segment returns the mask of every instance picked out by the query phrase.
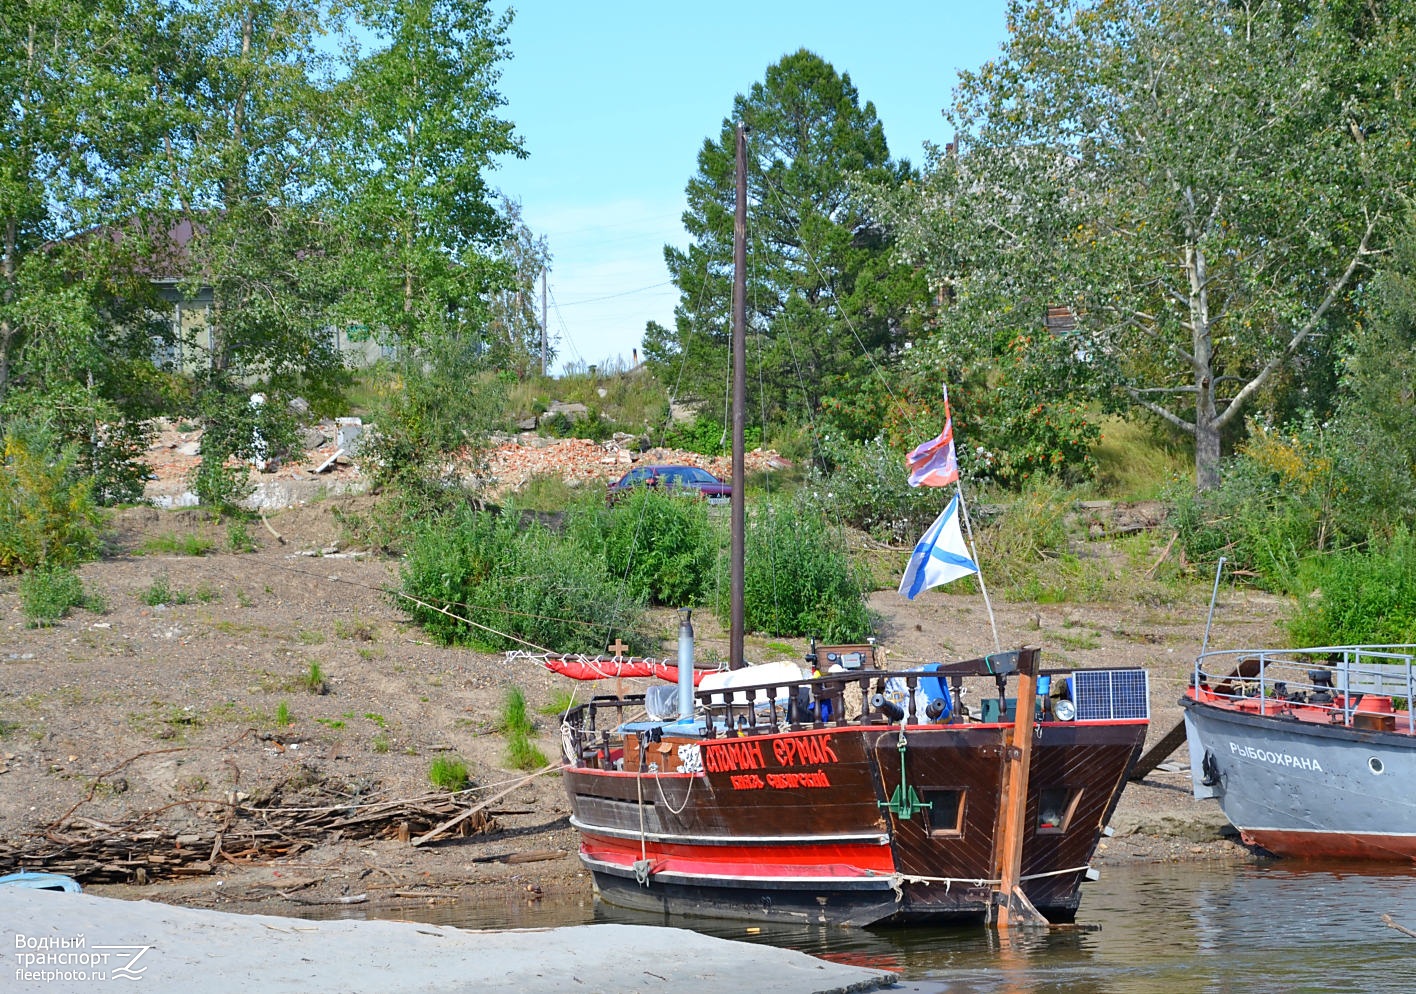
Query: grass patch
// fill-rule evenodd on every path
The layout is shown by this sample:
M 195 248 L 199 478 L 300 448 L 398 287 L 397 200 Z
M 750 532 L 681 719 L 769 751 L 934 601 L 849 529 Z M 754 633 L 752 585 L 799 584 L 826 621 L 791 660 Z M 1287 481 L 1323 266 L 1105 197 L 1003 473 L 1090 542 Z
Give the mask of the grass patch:
M 519 734 L 525 736 L 533 731 L 534 725 L 529 715 L 524 692 L 518 687 L 512 686 L 507 690 L 498 718 L 496 727 L 499 732 L 509 737 Z
M 230 522 L 227 527 L 226 544 L 228 551 L 239 554 L 255 552 L 258 548 L 248 525 L 244 520 L 237 519 Z
M 316 722 L 328 728 L 338 730 L 346 727 L 346 723 L 343 719 L 323 718 L 315 718 Z
M 562 688 L 555 691 L 547 703 L 538 709 L 539 713 L 546 716 L 556 717 L 564 714 L 576 704 L 576 695 L 573 689 L 567 688 Z
M 300 630 L 296 636 L 296 640 L 302 644 L 309 645 L 315 645 L 324 644 L 326 640 L 325 634 L 321 632 L 313 630 Z
M 631 375 L 623 362 L 597 363 L 593 375 L 586 364 L 571 364 L 559 378 L 531 375 L 507 387 L 507 411 L 512 420 L 544 413 L 552 400 L 583 403 L 591 410 L 595 419 L 626 431 L 638 433 L 661 429 L 668 421 L 668 391 L 653 375 L 642 369 Z
M 85 604 L 85 597 L 81 580 L 71 569 L 60 567 L 38 567 L 20 577 L 18 588 L 22 611 L 28 627 L 36 628 L 52 626 L 68 614 L 70 609 Z
M 1189 478 L 1193 472 L 1193 454 L 1178 437 L 1171 437 L 1162 428 L 1109 416 L 1102 421 L 1100 439 L 1092 452 L 1096 467 L 1095 479 L 1099 491 L 1103 496 L 1132 500 L 1157 500 L 1172 480 Z
M 302 681 L 306 690 L 311 694 L 322 695 L 328 693 L 328 687 L 325 675 L 318 661 L 311 659 Z
M 1055 633 L 1053 637 L 1058 645 L 1065 649 L 1079 651 L 1089 650 L 1098 648 L 1101 643 L 1098 635 L 1090 631 L 1079 631 L 1071 633 Z
M 1311 557 L 1304 562 L 1300 576 L 1305 593 L 1287 624 L 1291 640 L 1300 645 L 1408 644 L 1416 640 L 1416 536 L 1401 526 L 1384 548 L 1367 551 L 1355 550 Z
M 172 606 L 188 604 L 191 600 L 191 595 L 184 591 L 172 586 L 168 574 L 164 573 L 154 579 L 152 583 L 140 596 L 140 600 L 145 604 L 151 607 L 156 607 L 160 605 Z
M 517 491 L 516 501 L 519 508 L 538 511 L 556 511 L 564 509 L 576 501 L 585 488 L 572 488 L 559 474 L 539 474 L 531 477 Z
M 374 623 L 356 617 L 348 622 L 338 618 L 334 621 L 333 630 L 336 637 L 347 640 L 370 642 L 377 640 L 378 629 Z
M 137 730 L 164 741 L 183 741 L 189 731 L 202 727 L 204 723 L 202 716 L 189 706 L 165 705 L 160 702 L 153 702 L 153 707 L 148 711 L 130 715 L 128 719 L 130 725 Z
M 276 724 L 281 727 L 286 727 L 292 724 L 295 720 L 286 701 L 283 700 L 278 703 L 275 718 Z
M 220 619 L 212 622 L 212 630 L 229 636 L 259 635 L 263 637 L 269 637 L 271 633 L 269 629 L 263 625 L 234 622 L 226 619 Z
M 429 779 L 435 788 L 451 792 L 463 790 L 469 783 L 467 764 L 458 756 L 438 755 L 431 762 L 429 770 Z
M 258 712 L 251 708 L 233 701 L 227 701 L 212 706 L 207 713 L 209 718 L 215 721 L 237 722 L 238 721 L 257 724 L 264 723 L 264 719 Z
M 536 770 L 548 765 L 548 759 L 542 751 L 526 738 L 509 740 L 507 755 L 508 761 L 512 768 L 523 770 Z
M 144 539 L 139 551 L 146 554 L 164 554 L 197 557 L 208 555 L 215 547 L 215 543 L 210 539 L 194 534 L 183 534 L 168 533 Z
M 389 752 L 390 748 L 390 742 L 388 737 L 383 731 L 374 736 L 371 741 L 371 745 L 374 752 L 380 754 L 385 754 Z
M 524 693 L 516 686 L 508 689 L 498 719 L 498 728 L 508 739 L 507 760 L 512 768 L 526 770 L 539 768 L 547 764 L 547 757 L 530 741 L 534 725 L 528 713 Z

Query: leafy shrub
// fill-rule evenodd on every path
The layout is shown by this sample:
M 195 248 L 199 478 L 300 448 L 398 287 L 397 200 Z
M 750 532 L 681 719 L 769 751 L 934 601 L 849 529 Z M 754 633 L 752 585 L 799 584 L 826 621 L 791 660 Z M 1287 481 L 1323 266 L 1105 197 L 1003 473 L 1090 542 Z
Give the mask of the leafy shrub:
M 996 582 L 1000 587 L 1037 588 L 1039 568 L 1045 564 L 1051 566 L 1068 555 L 1069 539 L 1066 520 L 1073 504 L 1073 496 L 1067 488 L 1045 477 L 1033 477 L 1024 483 L 1020 491 L 1003 505 L 1001 511 L 985 523 L 974 521 L 976 548 L 987 579 Z
M 832 536 L 821 513 L 804 502 L 770 500 L 753 507 L 746 521 L 744 577 L 744 622 L 750 629 L 785 636 L 814 636 L 829 642 L 854 642 L 865 638 L 872 628 L 863 597 L 866 582 L 854 572 L 841 540 Z M 714 610 L 726 622 L 729 617 L 729 592 L 724 585 L 717 592 Z M 727 576 L 729 566 L 724 562 L 719 569 Z
M 81 580 L 72 570 L 61 567 L 40 566 L 22 576 L 19 582 L 19 594 L 22 610 L 30 627 L 46 627 L 66 616 L 70 608 L 85 605 L 85 596 Z
M 1013 487 L 1036 475 L 1053 476 L 1076 483 L 1090 478 L 1095 469 L 1092 452 L 1101 435 L 1097 418 L 1082 402 L 1044 399 L 1030 403 L 1027 394 L 991 393 L 989 408 L 980 412 L 976 424 L 978 441 L 973 450 L 975 472 L 978 478 L 989 478 Z
M 980 343 L 991 342 L 988 378 L 968 380 L 950 395 L 955 399 L 955 428 L 960 461 L 971 479 L 989 479 L 1013 489 L 1032 477 L 1048 476 L 1073 485 L 1089 480 L 1096 469 L 1092 454 L 1101 435 L 1100 424 L 1107 404 L 1114 404 L 1121 393 L 1097 384 L 1097 371 L 1072 336 L 1001 330 L 994 338 L 983 338 L 971 333 Z M 950 320 L 968 325 L 972 320 L 961 310 Z M 942 427 L 942 411 L 934 422 Z
M 0 440 L 0 573 L 16 573 L 42 565 L 69 566 L 93 557 L 98 550 L 101 516 L 92 498 L 93 478 L 79 471 L 75 446 L 61 444 L 52 429 L 29 422 L 13 421 L 6 425 Z
M 45 391 L 17 390 L 7 395 L 0 409 L 0 422 L 20 418 L 30 421 L 41 421 L 51 427 L 56 444 L 72 446 L 78 470 L 93 479 L 92 495 L 101 506 L 142 501 L 149 470 L 145 458 L 153 433 L 152 422 L 139 418 L 126 417 L 110 403 L 77 385 L 66 385 Z
M 254 493 L 254 486 L 250 481 L 248 469 L 244 463 L 228 465 L 223 457 L 204 452 L 202 461 L 188 473 L 188 483 L 201 505 L 222 514 L 240 513 L 242 503 Z
M 361 436 L 358 454 L 376 486 L 392 486 L 424 499 L 437 491 L 457 490 L 464 467 L 459 464 L 464 452 L 477 449 L 489 428 L 501 422 L 505 411 L 506 387 L 493 375 L 477 375 L 488 363 L 475 342 L 449 339 L 416 351 L 379 381 L 372 417 L 378 429 Z
M 1252 424 L 1250 437 L 1234 456 L 1223 461 L 1220 487 L 1200 494 L 1179 484 L 1168 497 L 1168 518 L 1190 560 L 1211 569 L 1222 554 L 1233 569 L 1254 575 L 1259 585 L 1271 589 L 1290 590 L 1300 562 L 1308 553 L 1360 540 L 1366 531 L 1353 531 L 1362 520 L 1343 517 L 1341 510 L 1346 488 L 1323 428 L 1310 420 L 1280 430 Z
M 437 755 L 431 762 L 429 770 L 429 781 L 438 789 L 453 792 L 464 790 L 469 782 L 468 769 L 465 762 L 458 756 Z
M 246 522 L 238 518 L 230 521 L 227 527 L 227 549 L 233 553 L 248 553 L 257 551 L 256 543 Z
M 605 416 L 596 408 L 590 407 L 584 417 L 573 418 L 564 412 L 558 412 L 550 418 L 542 420 L 538 426 L 542 434 L 562 438 L 577 438 L 600 442 L 608 441 L 620 427 L 615 422 Z
M 608 574 L 622 581 L 632 597 L 674 607 L 701 603 L 711 581 L 720 543 L 720 533 L 709 520 L 707 502 L 639 486 L 626 495 L 609 514 L 603 544 Z
M 201 449 L 204 460 L 210 456 L 220 463 L 232 457 L 244 463 L 254 459 L 278 457 L 296 446 L 297 416 L 277 394 L 271 394 L 258 404 L 252 402 L 250 392 L 231 384 L 223 384 L 223 388 L 210 390 L 201 396 L 199 404 L 203 429 Z
M 915 541 L 942 508 L 935 488 L 910 488 L 903 453 L 894 451 L 880 438 L 855 444 L 834 435 L 820 438 L 809 486 L 812 497 L 827 516 L 868 532 L 880 540 L 890 542 Z
M 710 456 L 726 455 L 730 452 L 732 440 L 731 426 L 719 419 L 699 416 L 691 420 L 671 423 L 662 433 L 660 445 Z M 745 447 L 749 450 L 762 445 L 762 434 L 760 425 L 749 425 L 744 428 Z
M 1387 545 L 1365 551 L 1354 550 L 1306 558 L 1299 572 L 1300 583 L 1308 593 L 1286 625 L 1296 644 L 1310 646 L 1393 643 L 1416 644 L 1416 537 L 1401 526 Z
M 634 634 L 643 612 L 643 602 L 629 595 L 606 576 L 603 554 L 573 541 L 564 541 L 537 522 L 524 527 L 515 511 L 499 514 L 464 507 L 423 523 L 411 541 L 401 575 L 402 596 L 394 597 L 436 639 L 446 644 L 470 644 L 494 651 L 533 645 L 565 652 L 599 653 L 616 634 L 641 651 L 653 647 L 647 637 Z

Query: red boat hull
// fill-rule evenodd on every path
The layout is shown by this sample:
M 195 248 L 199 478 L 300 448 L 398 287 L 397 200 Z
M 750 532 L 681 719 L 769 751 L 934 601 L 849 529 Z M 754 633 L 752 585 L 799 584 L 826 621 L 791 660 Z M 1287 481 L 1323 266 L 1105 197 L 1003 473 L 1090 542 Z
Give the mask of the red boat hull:
M 581 857 L 605 900 L 636 909 L 755 919 L 862 925 L 886 921 L 984 921 L 994 906 L 1000 788 L 1011 726 L 1003 724 L 906 726 L 903 765 L 899 725 L 828 727 L 741 738 L 664 742 L 656 752 L 660 768 L 671 769 L 686 757 L 698 767 L 696 772 L 649 774 L 571 765 L 564 770 L 575 825 L 582 835 Z M 1092 854 L 1145 737 L 1146 721 L 1040 723 L 1032 751 L 1022 864 L 1023 890 L 1034 906 L 1054 922 L 1074 917 Z M 911 811 L 889 806 L 902 787 L 935 806 Z M 1065 826 L 1053 825 L 1045 808 L 1062 796 L 1070 807 Z

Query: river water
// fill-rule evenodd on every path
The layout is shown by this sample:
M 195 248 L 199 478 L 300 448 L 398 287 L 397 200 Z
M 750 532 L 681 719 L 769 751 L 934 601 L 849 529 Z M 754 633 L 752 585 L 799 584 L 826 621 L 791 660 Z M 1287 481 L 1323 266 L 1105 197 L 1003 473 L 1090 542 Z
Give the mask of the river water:
M 1272 863 L 1240 866 L 1184 863 L 1109 867 L 1085 889 L 1077 928 L 1005 934 L 986 929 L 845 930 L 837 928 L 756 929 L 717 920 L 665 920 L 620 911 L 592 902 L 511 901 L 498 906 L 403 908 L 388 916 L 473 928 L 546 927 L 603 922 L 680 925 L 720 937 L 785 946 L 832 960 L 890 970 L 902 978 L 897 990 L 934 994 L 1001 991 L 1010 994 L 1270 994 L 1349 992 L 1353 994 L 1409 994 L 1416 989 L 1416 940 L 1383 923 L 1382 915 L 1416 930 L 1416 868 Z

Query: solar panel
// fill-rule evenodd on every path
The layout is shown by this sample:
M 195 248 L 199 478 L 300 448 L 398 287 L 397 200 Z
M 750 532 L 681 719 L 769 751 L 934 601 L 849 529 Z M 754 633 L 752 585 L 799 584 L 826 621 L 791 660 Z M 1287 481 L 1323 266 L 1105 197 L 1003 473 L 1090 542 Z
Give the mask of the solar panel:
M 1073 695 L 1077 710 L 1077 720 L 1133 720 L 1149 718 L 1148 674 L 1144 669 L 1121 669 L 1117 670 L 1086 670 L 1073 673 Z

